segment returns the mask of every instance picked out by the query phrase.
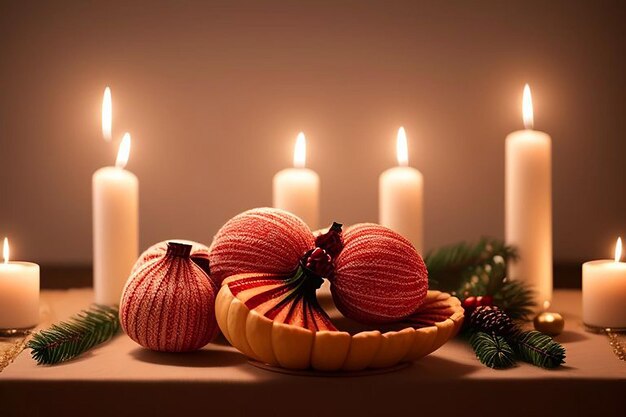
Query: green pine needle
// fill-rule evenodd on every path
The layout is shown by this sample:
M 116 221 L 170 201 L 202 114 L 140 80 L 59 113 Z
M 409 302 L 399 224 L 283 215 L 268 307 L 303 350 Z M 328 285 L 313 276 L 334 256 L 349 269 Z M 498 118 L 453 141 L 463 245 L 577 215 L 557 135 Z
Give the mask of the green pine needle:
M 503 337 L 483 332 L 475 332 L 470 338 L 470 343 L 479 361 L 490 368 L 499 369 L 509 368 L 515 365 L 515 356 L 514 352 Z
M 467 277 L 468 271 L 478 266 L 494 263 L 494 258 L 499 256 L 505 261 L 517 259 L 517 254 L 514 248 L 506 245 L 502 242 L 495 239 L 483 238 L 475 244 L 470 244 L 463 242 L 443 247 L 427 254 L 424 260 L 427 266 L 429 274 L 429 278 L 443 290 L 451 291 L 456 290 Z
M 533 307 L 535 306 L 534 297 L 534 291 L 522 282 L 518 280 L 512 280 L 504 279 L 501 286 L 494 296 L 494 303 L 504 310 L 513 320 L 521 320 L 526 321 L 530 319 L 533 313 Z
M 554 340 L 549 336 L 534 330 L 520 333 L 509 340 L 519 358 L 536 366 L 547 368 L 555 368 L 564 363 L 566 353 L 564 347 Z
M 52 365 L 72 359 L 100 344 L 112 338 L 118 331 L 120 326 L 117 307 L 112 307 L 100 305 L 92 305 L 88 310 L 84 310 L 71 318 L 67 321 L 52 325 L 50 328 L 36 333 L 28 343 L 27 347 L 32 349 L 32 357 L 40 364 Z
M 533 292 L 524 282 L 506 279 L 507 264 L 518 259 L 516 249 L 497 239 L 483 238 L 475 244 L 461 243 L 444 247 L 430 253 L 426 256 L 425 261 L 429 274 L 430 288 L 451 292 L 462 300 L 471 296 L 492 296 L 496 305 L 501 308 L 514 320 L 529 320 L 534 305 Z

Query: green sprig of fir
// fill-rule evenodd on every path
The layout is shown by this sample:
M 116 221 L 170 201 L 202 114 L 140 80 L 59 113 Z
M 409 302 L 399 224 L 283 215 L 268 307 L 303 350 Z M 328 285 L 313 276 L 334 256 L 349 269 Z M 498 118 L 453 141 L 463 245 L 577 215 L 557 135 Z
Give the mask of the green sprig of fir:
M 497 239 L 483 238 L 474 244 L 462 243 L 446 246 L 431 252 L 424 258 L 429 274 L 429 284 L 431 288 L 452 293 L 463 301 L 467 297 L 488 295 L 493 297 L 495 305 L 499 306 L 512 318 L 516 320 L 529 320 L 534 305 L 532 289 L 521 281 L 509 280 L 506 276 L 508 263 L 516 261 L 518 257 L 516 249 Z
M 566 351 L 562 345 L 555 341 L 549 336 L 540 332 L 532 330 L 519 333 L 511 338 L 512 346 L 516 353 L 517 357 L 536 366 L 544 368 L 555 368 L 561 365 L 565 360 Z
M 514 366 L 516 361 L 514 351 L 503 337 L 494 334 L 490 334 L 483 332 L 474 332 L 471 336 L 469 341 L 479 361 L 490 368 L 499 369 L 508 368 Z
M 533 307 L 535 306 L 534 297 L 534 291 L 522 282 L 518 280 L 510 280 L 503 278 L 499 281 L 503 284 L 494 292 L 494 303 L 501 308 L 514 320 L 521 320 L 526 321 L 530 319 L 533 313 Z
M 109 340 L 118 332 L 120 327 L 117 307 L 113 307 L 101 305 L 93 305 L 88 309 L 80 312 L 66 321 L 54 324 L 50 328 L 36 333 L 27 344 L 27 348 L 32 349 L 31 354 L 38 364 L 52 365 L 72 359 L 80 355 L 96 346 Z
M 475 268 L 497 263 L 500 259 L 506 263 L 510 260 L 516 260 L 518 256 L 515 249 L 496 239 L 486 238 L 481 238 L 476 244 L 470 244 L 465 242 L 444 246 L 428 253 L 424 260 L 427 266 L 431 282 L 446 292 L 455 290 L 473 273 Z

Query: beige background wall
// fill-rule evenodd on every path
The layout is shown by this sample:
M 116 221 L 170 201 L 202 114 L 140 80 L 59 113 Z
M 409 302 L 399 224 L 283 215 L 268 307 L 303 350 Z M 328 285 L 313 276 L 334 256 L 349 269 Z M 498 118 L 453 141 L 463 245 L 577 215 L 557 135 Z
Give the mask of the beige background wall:
M 296 132 L 305 130 L 309 143 L 309 166 L 319 172 L 322 182 L 322 220 L 350 223 L 377 219 L 377 178 L 381 171 L 395 163 L 395 131 L 401 123 L 408 129 L 411 164 L 423 171 L 426 183 L 426 247 L 484 235 L 503 236 L 504 135 L 521 127 L 521 95 L 523 83 L 529 82 L 534 92 L 536 127 L 553 136 L 555 259 L 569 261 L 609 256 L 617 233 L 626 236 L 626 167 L 625 5 L 617 1 L 521 1 L 512 2 L 362 1 L 295 2 L 137 2 L 84 1 L 0 2 L 0 235 L 11 236 L 15 256 L 44 263 L 91 262 L 90 180 L 95 169 L 114 162 L 117 143 L 126 129 L 134 135 L 129 167 L 141 180 L 141 246 L 174 236 L 208 242 L 219 226 L 238 211 L 271 203 L 271 176 L 290 162 Z M 102 90 L 107 83 L 113 89 L 115 147 L 100 139 L 100 109 Z

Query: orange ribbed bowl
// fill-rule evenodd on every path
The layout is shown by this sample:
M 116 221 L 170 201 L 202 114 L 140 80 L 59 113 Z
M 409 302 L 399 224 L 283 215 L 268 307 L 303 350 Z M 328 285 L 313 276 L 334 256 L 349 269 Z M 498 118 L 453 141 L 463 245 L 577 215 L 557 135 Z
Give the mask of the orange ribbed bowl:
M 313 369 L 320 371 L 356 371 L 372 368 L 386 368 L 405 362 L 413 361 L 432 353 L 457 334 L 463 322 L 464 312 L 459 299 L 438 291 L 429 291 L 419 309 L 404 322 L 377 328 L 367 327 L 343 317 L 332 305 L 332 300 L 326 286 L 318 291 L 320 302 L 338 327 L 346 331 L 312 331 L 301 327 L 273 321 L 250 309 L 231 292 L 228 283 L 238 279 L 236 275 L 225 279 L 216 299 L 216 316 L 220 329 L 230 343 L 251 359 L 274 366 L 295 370 Z

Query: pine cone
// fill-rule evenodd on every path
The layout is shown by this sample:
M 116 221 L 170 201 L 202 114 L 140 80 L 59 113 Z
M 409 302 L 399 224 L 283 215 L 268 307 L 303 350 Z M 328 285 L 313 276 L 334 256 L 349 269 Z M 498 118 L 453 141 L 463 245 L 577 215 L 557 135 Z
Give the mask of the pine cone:
M 473 312 L 470 317 L 470 327 L 477 331 L 481 331 L 490 334 L 494 334 L 502 336 L 506 336 L 510 335 L 518 330 L 517 326 L 509 316 L 502 310 L 495 306 L 478 306 Z

